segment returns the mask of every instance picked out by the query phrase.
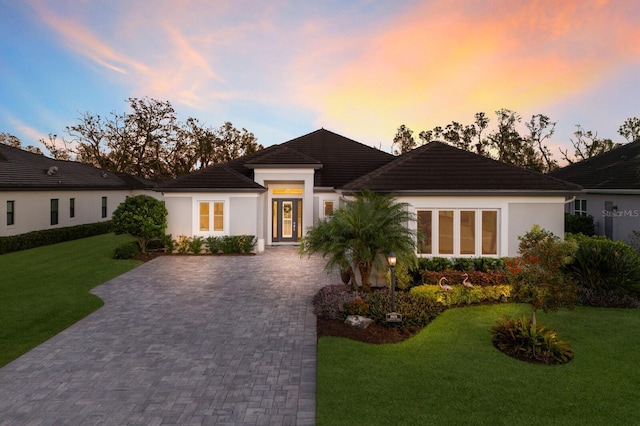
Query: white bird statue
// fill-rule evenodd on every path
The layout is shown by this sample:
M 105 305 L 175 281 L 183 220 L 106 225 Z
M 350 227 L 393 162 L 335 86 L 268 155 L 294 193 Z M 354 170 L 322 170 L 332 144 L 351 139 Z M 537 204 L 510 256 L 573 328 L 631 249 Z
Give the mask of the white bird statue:
M 466 272 L 463 276 L 464 279 L 462 285 L 468 288 L 471 288 L 475 286 L 470 282 L 469 282 L 468 278 L 468 274 Z
M 445 277 L 441 277 L 438 283 L 439 286 L 441 290 L 448 291 L 452 290 L 452 288 L 451 286 L 447 284 L 443 284 L 443 281 L 448 281 Z

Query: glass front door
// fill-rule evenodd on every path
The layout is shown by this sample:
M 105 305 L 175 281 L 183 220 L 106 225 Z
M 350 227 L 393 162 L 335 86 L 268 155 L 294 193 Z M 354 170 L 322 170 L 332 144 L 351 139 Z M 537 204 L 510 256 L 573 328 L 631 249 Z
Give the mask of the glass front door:
M 302 200 L 298 199 L 273 199 L 272 206 L 272 238 L 273 242 L 297 242 L 302 235 Z

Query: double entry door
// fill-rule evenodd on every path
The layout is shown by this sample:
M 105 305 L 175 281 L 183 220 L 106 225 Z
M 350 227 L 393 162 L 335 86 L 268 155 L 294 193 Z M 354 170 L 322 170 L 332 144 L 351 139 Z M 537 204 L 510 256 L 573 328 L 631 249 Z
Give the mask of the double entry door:
M 302 199 L 288 199 L 284 198 L 276 199 L 272 199 L 272 238 L 273 242 L 297 242 L 302 236 Z

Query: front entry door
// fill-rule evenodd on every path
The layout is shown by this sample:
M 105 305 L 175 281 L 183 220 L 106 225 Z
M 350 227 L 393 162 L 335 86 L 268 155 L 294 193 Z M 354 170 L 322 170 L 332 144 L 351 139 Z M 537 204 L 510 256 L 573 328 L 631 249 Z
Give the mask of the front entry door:
M 302 235 L 302 199 L 273 199 L 272 238 L 273 242 L 297 242 Z

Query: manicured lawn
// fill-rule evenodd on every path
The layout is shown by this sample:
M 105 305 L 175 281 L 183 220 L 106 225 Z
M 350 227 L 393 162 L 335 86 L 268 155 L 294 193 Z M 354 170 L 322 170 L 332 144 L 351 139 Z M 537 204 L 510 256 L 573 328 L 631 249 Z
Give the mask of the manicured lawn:
M 113 251 L 118 244 L 130 240 L 130 236 L 117 236 L 113 234 L 108 234 L 19 252 L 0 255 L 0 366 L 4 365 L 66 328 L 100 307 L 103 303 L 101 299 L 89 293 L 90 289 L 139 265 L 140 261 L 112 259 Z
M 502 315 L 515 316 L 531 312 L 527 305 L 508 304 L 449 309 L 417 335 L 403 343 L 375 346 L 336 337 L 321 337 L 318 347 L 317 425 L 324 425 L 586 425 L 637 424 L 640 395 L 640 310 L 586 308 L 539 315 L 539 321 L 555 327 L 562 339 L 572 342 L 575 358 L 567 364 L 559 366 L 546 366 L 529 364 L 508 357 L 492 347 L 489 329 Z

